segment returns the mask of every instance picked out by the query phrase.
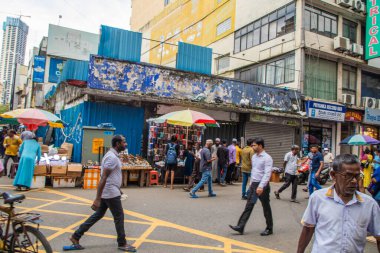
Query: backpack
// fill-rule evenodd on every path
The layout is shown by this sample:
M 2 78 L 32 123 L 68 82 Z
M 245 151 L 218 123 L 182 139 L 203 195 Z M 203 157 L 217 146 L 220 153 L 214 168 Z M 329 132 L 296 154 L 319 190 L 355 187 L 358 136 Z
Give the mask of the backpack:
M 167 153 L 166 161 L 168 165 L 172 165 L 177 164 L 177 156 L 176 149 L 175 151 L 176 145 L 174 144 L 169 144 L 169 149 Z

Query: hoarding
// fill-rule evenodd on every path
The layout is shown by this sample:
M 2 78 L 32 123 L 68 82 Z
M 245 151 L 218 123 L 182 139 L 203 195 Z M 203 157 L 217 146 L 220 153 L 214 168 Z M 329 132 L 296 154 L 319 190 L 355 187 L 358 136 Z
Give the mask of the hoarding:
M 63 70 L 64 65 L 65 61 L 62 59 L 50 58 L 49 76 L 48 81 L 51 83 L 58 83 L 60 77 Z
M 379 44 L 380 37 L 380 13 L 379 15 L 380 1 L 378 0 L 368 0 L 367 3 L 367 8 L 366 29 L 366 33 L 365 54 L 365 58 L 366 60 L 379 57 L 380 55 L 380 42 Z
M 327 120 L 335 121 L 340 122 L 344 122 L 345 120 L 346 107 L 345 106 L 333 104 L 325 103 L 317 101 L 307 101 L 306 105 L 307 113 L 308 117 L 313 118 Z
M 40 83 L 44 83 L 45 67 L 45 61 L 46 61 L 45 57 L 41 56 L 34 56 L 33 71 L 33 82 Z
M 378 109 L 376 109 L 366 108 L 365 111 L 364 123 L 378 125 L 380 125 L 380 110 Z
M 47 54 L 60 57 L 81 60 L 89 60 L 90 54 L 97 54 L 99 41 L 99 35 L 87 32 L 72 29 L 60 26 L 50 24 L 48 34 L 48 45 Z

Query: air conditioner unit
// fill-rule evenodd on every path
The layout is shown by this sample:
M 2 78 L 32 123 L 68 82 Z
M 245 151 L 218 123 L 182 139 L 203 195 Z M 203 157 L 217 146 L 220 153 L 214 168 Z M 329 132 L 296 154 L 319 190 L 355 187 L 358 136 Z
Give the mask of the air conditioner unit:
M 377 99 L 377 107 L 375 108 L 380 109 L 380 99 Z
M 355 56 L 362 56 L 363 54 L 363 46 L 359 44 L 353 43 L 352 46 L 352 54 Z
M 375 109 L 376 107 L 376 102 L 377 102 L 375 98 L 369 97 L 363 97 L 362 100 L 362 106 L 366 108 L 370 108 Z
M 351 49 L 350 44 L 350 40 L 348 38 L 342 37 L 338 37 L 338 36 L 334 38 L 334 50 L 341 52 L 350 51 Z
M 360 0 L 353 0 L 352 3 L 352 9 L 356 12 L 364 12 L 365 10 L 365 4 Z
M 355 104 L 355 95 L 347 94 L 342 94 L 342 99 L 344 104 L 348 104 L 352 105 Z
M 352 6 L 352 0 L 337 0 L 337 4 L 341 5 L 342 6 L 347 8 Z

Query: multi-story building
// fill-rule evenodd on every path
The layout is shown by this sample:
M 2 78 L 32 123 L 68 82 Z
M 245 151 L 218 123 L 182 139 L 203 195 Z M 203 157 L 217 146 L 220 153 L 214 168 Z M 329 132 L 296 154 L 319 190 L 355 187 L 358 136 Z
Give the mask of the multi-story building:
M 3 91 L 1 94 L 0 100 L 2 104 L 6 104 L 10 103 L 15 72 L 16 64 L 24 64 L 25 53 L 27 40 L 28 30 L 28 26 L 18 18 L 7 17 L 6 21 L 3 24 L 3 37 L 1 54 L 0 63 L 0 78 L 3 84 Z
M 279 0 L 275 1 L 259 0 L 252 1 L 240 0 L 200 1 L 172 0 L 163 0 L 153 9 L 148 7 L 141 18 L 141 8 L 151 5 L 149 0 L 132 0 L 131 30 L 142 32 L 145 39 L 142 49 L 142 61 L 169 66 L 175 66 L 178 41 L 209 47 L 213 49 L 213 74 L 236 78 L 253 83 L 298 90 L 302 92 L 304 101 L 302 107 L 308 118 L 303 120 L 301 130 L 303 153 L 307 152 L 309 145 L 315 143 L 331 149 L 336 153 L 359 151 L 338 145 L 342 139 L 354 133 L 364 133 L 378 139 L 380 121 L 366 120 L 369 113 L 380 115 L 380 65 L 378 59 L 366 61 L 363 55 L 363 45 L 365 45 L 366 15 L 365 3 L 360 0 Z M 253 119 L 245 125 L 245 135 L 260 134 L 258 127 L 254 127 L 257 120 Z M 325 115 L 317 114 L 320 108 L 324 108 Z

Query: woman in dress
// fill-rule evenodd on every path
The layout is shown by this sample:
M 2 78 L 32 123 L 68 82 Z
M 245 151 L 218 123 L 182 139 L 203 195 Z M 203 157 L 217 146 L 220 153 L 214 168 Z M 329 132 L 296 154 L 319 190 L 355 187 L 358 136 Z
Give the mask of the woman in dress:
M 26 136 L 20 148 L 19 152 L 21 157 L 16 175 L 13 185 L 17 187 L 16 190 L 20 191 L 23 187 L 26 191 L 30 189 L 33 177 L 35 163 L 37 157 L 37 162 L 39 162 L 41 157 L 41 150 L 40 146 L 34 136 Z
M 372 164 L 373 160 L 373 157 L 370 150 L 367 147 L 364 152 L 364 155 L 362 156 L 361 163 L 363 167 L 363 171 L 364 175 L 363 184 L 364 188 L 366 188 L 370 185 L 371 181 L 371 177 L 373 172 L 373 168 Z

